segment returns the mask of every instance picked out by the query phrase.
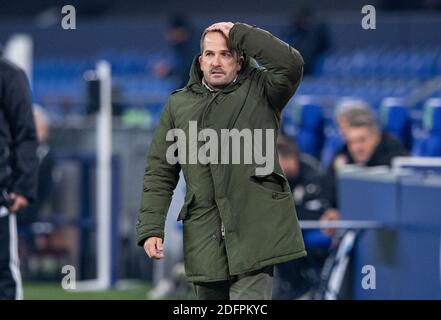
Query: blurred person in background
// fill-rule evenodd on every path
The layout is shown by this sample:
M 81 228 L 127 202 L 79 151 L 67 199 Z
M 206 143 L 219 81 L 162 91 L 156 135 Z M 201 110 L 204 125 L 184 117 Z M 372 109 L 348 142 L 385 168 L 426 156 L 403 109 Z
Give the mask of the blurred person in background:
M 35 235 L 33 229 L 34 223 L 47 221 L 51 212 L 50 203 L 52 193 L 54 189 L 54 171 L 55 161 L 49 144 L 50 130 L 50 124 L 48 115 L 41 105 L 33 104 L 33 113 L 36 129 L 38 143 L 37 150 L 38 170 L 37 197 L 35 201 L 21 210 L 17 216 L 17 222 L 20 233 L 20 259 L 22 262 L 22 268 L 25 275 L 29 271 L 28 266 L 29 258 L 35 253 L 47 249 L 49 245 L 47 235 L 42 232 Z
M 347 117 L 353 113 L 356 109 L 363 110 L 369 112 L 369 105 L 363 100 L 354 98 L 354 99 L 345 100 L 336 106 L 335 115 L 335 120 L 337 124 L 340 135 L 341 134 L 343 142 L 341 149 L 343 149 L 346 143 L 346 133 L 349 126 L 348 118 Z
M 279 136 L 277 143 L 277 148 L 280 165 L 293 193 L 296 210 L 299 220 L 319 220 L 324 211 L 321 199 L 321 178 L 319 164 L 314 158 L 308 155 L 300 153 L 295 142 L 284 136 Z M 305 257 L 276 265 L 276 272 L 278 280 L 274 296 L 275 299 L 298 299 L 305 296 L 312 288 L 317 279 L 328 253 L 327 248 L 319 247 L 314 248 L 308 248 L 308 255 Z
M 312 74 L 318 58 L 328 50 L 330 49 L 330 38 L 325 24 L 316 22 L 315 19 L 314 13 L 310 7 L 306 6 L 301 6 L 293 13 L 288 27 L 283 34 L 284 39 L 290 44 L 295 44 L 296 48 L 301 52 L 305 62 L 304 71 L 305 76 Z
M 386 165 L 390 166 L 393 158 L 399 156 L 406 156 L 408 153 L 404 146 L 395 138 L 386 133 L 382 132 L 378 124 L 372 111 L 364 107 L 352 107 L 348 106 L 340 115 L 339 125 L 346 144 L 342 149 L 335 157 L 328 169 L 323 183 L 324 197 L 324 201 L 327 208 L 321 219 L 327 221 L 338 220 L 340 216 L 338 209 L 337 171 L 347 164 L 356 164 L 362 166 L 370 167 Z M 327 233 L 332 234 L 332 230 L 326 230 Z
M 198 49 L 196 40 L 194 36 L 194 32 L 190 22 L 187 17 L 182 14 L 175 14 L 174 16 L 170 17 L 169 24 L 167 28 L 166 37 L 167 40 L 173 53 L 173 65 L 169 65 L 164 61 L 159 62 L 154 66 L 154 70 L 157 75 L 162 77 L 169 76 L 175 77 L 177 81 L 177 87 L 181 88 L 185 86 L 188 80 L 188 77 L 191 66 L 192 60 Z
M 41 212 L 43 206 L 47 205 L 54 187 L 53 172 L 54 166 L 55 164 L 53 154 L 50 147 L 49 140 L 50 133 L 49 118 L 47 113 L 40 105 L 34 104 L 33 107 L 33 113 L 35 124 L 38 144 L 37 149 L 38 171 L 37 197 L 35 201 L 24 209 L 22 214 L 18 215 L 17 222 L 20 225 L 30 224 L 42 219 Z
M 265 30 L 242 23 L 221 22 L 207 27 L 201 38 L 201 53 L 194 58 L 189 80 L 186 87 L 171 94 L 165 107 L 151 143 L 145 172 L 141 205 L 137 227 L 137 241 L 149 257 L 155 259 L 163 259 L 164 224 L 173 192 L 179 179 L 180 169 L 184 174 L 187 188 L 184 206 L 179 215 L 179 220 L 183 220 L 184 263 L 187 280 L 193 283 L 197 299 L 216 300 L 271 299 L 272 293 L 274 264 L 289 261 L 306 255 L 301 232 L 295 213 L 294 202 L 287 182 L 282 173 L 275 150 L 266 150 L 275 158 L 273 171 L 265 175 L 257 175 L 254 164 L 222 165 L 168 161 L 168 151 L 173 142 L 166 138 L 172 129 L 183 129 L 186 135 L 191 121 L 200 119 L 214 128 L 227 128 L 234 123 L 234 128 L 263 128 L 272 130 L 277 138 L 281 112 L 298 87 L 302 78 L 303 60 L 299 52 Z M 262 66 L 258 67 L 255 59 L 259 60 Z
M 294 197 L 297 215 L 300 220 L 315 220 L 319 219 L 322 213 L 320 201 L 321 187 L 320 183 L 321 177 L 319 170 L 319 164 L 315 158 L 306 154 L 301 154 L 296 143 L 285 136 L 279 136 L 277 143 L 277 149 L 279 157 L 279 161 L 284 174 L 287 179 Z
M 355 98 L 349 98 L 351 99 L 346 99 L 341 102 L 336 106 L 334 114 L 334 122 L 336 126 L 336 129 L 332 129 L 332 133 L 327 139 L 323 148 L 321 159 L 321 164 L 322 168 L 326 171 L 332 162 L 336 161 L 335 156 L 342 151 L 346 144 L 345 133 L 346 135 L 346 129 L 348 126 L 346 116 L 349 110 L 354 109 L 369 109 L 369 105 L 363 100 Z
M 0 299 L 23 299 L 18 255 L 16 213 L 36 199 L 37 187 L 37 169 L 38 163 L 36 155 L 37 140 L 32 110 L 30 87 L 25 73 L 16 66 L 0 57 Z

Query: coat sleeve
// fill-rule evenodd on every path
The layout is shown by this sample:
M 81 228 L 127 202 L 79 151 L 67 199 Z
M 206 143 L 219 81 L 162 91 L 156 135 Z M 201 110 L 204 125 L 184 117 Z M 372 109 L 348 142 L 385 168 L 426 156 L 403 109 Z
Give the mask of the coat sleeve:
M 161 116 L 159 123 L 155 131 L 153 139 L 150 145 L 143 181 L 143 187 L 141 203 L 136 229 L 137 233 L 137 241 L 138 245 L 143 246 L 145 239 L 154 236 L 164 239 L 164 229 L 166 216 L 168 211 L 174 190 L 178 182 L 179 178 L 180 167 L 179 163 L 175 164 L 169 164 L 166 158 L 167 149 L 173 142 L 166 141 L 167 132 L 174 127 L 172 116 L 170 110 L 170 101 L 168 101 Z
M 38 162 L 36 154 L 37 142 L 35 127 L 32 109 L 31 95 L 28 81 L 26 75 L 22 70 L 17 70 L 11 78 L 5 89 L 5 98 L 4 103 L 6 116 L 9 124 L 11 136 L 11 149 L 12 183 L 10 187 L 10 191 L 26 197 L 31 202 L 35 200 L 37 191 L 37 176 Z
M 230 46 L 257 60 L 264 68 L 264 93 L 270 104 L 274 109 L 280 112 L 295 92 L 300 83 L 303 73 L 303 59 L 298 51 L 266 31 L 253 26 L 241 23 L 235 23 L 229 33 Z

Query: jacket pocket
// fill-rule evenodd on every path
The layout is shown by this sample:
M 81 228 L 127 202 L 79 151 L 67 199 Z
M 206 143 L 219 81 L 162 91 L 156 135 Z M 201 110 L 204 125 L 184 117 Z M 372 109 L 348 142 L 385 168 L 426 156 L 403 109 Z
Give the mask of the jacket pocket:
M 184 203 L 178 215 L 177 221 L 185 220 L 188 216 L 188 211 L 193 201 L 195 196 L 194 193 L 190 192 L 186 194 L 186 195 Z
M 257 175 L 255 174 L 251 175 L 250 180 L 259 186 L 269 191 L 283 193 L 290 192 L 289 185 L 287 180 L 283 175 L 276 172 L 273 172 L 267 175 Z

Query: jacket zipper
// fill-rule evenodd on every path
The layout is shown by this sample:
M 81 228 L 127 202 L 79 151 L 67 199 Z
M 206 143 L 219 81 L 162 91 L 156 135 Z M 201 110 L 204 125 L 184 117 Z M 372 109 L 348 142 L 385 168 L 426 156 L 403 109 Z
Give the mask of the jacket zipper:
M 224 240 L 225 238 L 225 228 L 223 222 L 221 224 L 221 239 Z
M 214 93 L 214 92 L 209 94 L 209 95 L 211 94 L 211 98 L 210 100 L 204 109 L 202 114 L 201 121 L 201 128 L 205 128 L 205 117 L 207 112 L 208 112 L 210 105 L 214 102 L 216 98 L 220 93 L 222 91 L 219 91 Z

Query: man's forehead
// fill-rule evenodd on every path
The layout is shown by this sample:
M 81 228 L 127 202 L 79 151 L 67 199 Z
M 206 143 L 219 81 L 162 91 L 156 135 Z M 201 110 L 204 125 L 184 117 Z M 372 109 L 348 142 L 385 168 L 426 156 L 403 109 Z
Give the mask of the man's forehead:
M 373 133 L 370 127 L 366 126 L 360 126 L 358 127 L 349 127 L 349 129 L 347 131 L 347 135 L 350 137 L 357 137 L 355 138 L 369 136 L 374 135 L 374 131 Z
M 205 35 L 204 42 L 204 51 L 209 50 L 227 50 L 229 51 L 226 38 L 219 32 L 209 32 Z

